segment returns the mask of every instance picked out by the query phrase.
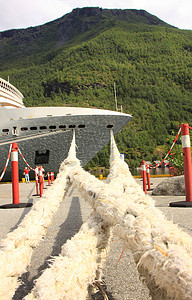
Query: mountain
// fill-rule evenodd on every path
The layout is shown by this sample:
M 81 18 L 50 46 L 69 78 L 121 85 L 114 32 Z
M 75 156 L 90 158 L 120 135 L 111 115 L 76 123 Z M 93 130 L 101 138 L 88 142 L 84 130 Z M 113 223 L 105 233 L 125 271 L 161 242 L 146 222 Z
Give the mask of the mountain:
M 3 64 L 12 60 L 19 60 L 24 55 L 31 55 L 31 52 L 39 54 L 52 49 L 56 49 L 71 42 L 76 43 L 84 39 L 87 40 L 102 31 L 106 30 L 115 26 L 118 21 L 123 21 L 128 23 L 126 24 L 143 24 L 161 26 L 170 26 L 151 14 L 143 10 L 120 10 L 116 9 L 112 10 L 92 7 L 90 8 L 75 9 L 70 13 L 65 15 L 61 18 L 41 26 L 27 28 L 27 29 L 17 29 L 5 31 L 0 33 L 0 62 Z M 83 33 L 88 33 L 84 37 Z
M 181 122 L 191 122 L 192 112 L 192 32 L 188 30 L 180 30 L 171 26 L 154 16 L 143 10 L 127 10 L 92 8 L 88 7 L 83 9 L 78 8 L 56 20 L 40 26 L 25 29 L 4 31 L 0 33 L 0 77 L 7 78 L 8 74 L 11 82 L 25 95 L 25 106 L 60 105 L 66 105 L 96 107 L 107 109 L 115 109 L 114 92 L 114 81 L 116 85 L 118 104 L 122 106 L 124 111 L 133 115 L 133 121 L 116 137 L 120 151 L 124 152 L 129 165 L 137 167 L 142 159 L 150 160 L 159 158 L 166 153 Z M 107 164 L 108 146 L 92 161 L 92 165 Z

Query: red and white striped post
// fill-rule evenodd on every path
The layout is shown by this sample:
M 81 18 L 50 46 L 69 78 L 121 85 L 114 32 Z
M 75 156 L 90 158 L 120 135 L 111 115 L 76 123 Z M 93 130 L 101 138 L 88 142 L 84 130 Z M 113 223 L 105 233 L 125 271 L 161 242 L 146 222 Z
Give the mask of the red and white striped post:
M 147 180 L 148 190 L 151 190 L 150 179 L 150 172 L 149 165 L 147 165 L 146 173 L 147 177 Z
M 48 184 L 50 187 L 50 176 L 49 172 L 47 173 L 48 179 Z
M 183 153 L 184 171 L 185 185 L 186 201 L 188 201 L 192 202 L 192 175 L 191 156 L 191 149 L 190 140 L 189 129 L 189 125 L 187 124 L 181 124 L 181 128 L 182 144 Z
M 142 167 L 143 181 L 143 190 L 145 193 L 146 195 L 147 193 L 146 178 L 146 169 L 145 160 L 143 160 L 142 163 Z
M 36 186 L 36 190 L 38 196 L 39 194 L 39 189 L 38 176 L 37 172 L 35 170 L 35 176 Z
M 42 166 L 39 166 L 39 183 L 40 193 L 40 197 L 42 197 L 43 193 L 43 177 Z
M 11 154 L 11 159 L 12 177 L 12 193 L 13 203 L 9 204 L 2 205 L 1 204 L 0 209 L 18 208 L 31 207 L 33 204 L 31 202 L 25 203 L 20 203 L 19 198 L 19 177 L 18 158 L 18 147 L 17 143 L 12 143 Z
M 12 143 L 11 157 L 12 175 L 12 188 L 13 204 L 19 204 L 19 180 L 18 163 L 18 147 L 17 143 Z
M 54 172 L 51 172 L 51 183 L 53 183 L 54 179 Z
M 183 155 L 184 169 L 185 189 L 186 201 L 173 202 L 169 204 L 169 206 L 174 207 L 192 207 L 192 174 L 191 155 L 191 150 L 190 139 L 189 130 L 189 126 L 186 122 L 186 124 L 181 124 L 181 133 L 182 143 Z
M 44 175 L 42 170 L 42 184 L 44 190 Z

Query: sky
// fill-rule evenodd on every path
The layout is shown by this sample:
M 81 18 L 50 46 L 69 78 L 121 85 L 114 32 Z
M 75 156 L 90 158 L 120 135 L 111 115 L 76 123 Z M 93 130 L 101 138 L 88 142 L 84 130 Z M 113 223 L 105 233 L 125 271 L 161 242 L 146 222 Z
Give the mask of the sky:
M 66 14 L 71 12 L 74 8 L 91 7 L 99 7 L 111 9 L 143 9 L 151 14 L 156 16 L 167 23 L 181 29 L 188 29 L 192 30 L 192 0 L 116 0 L 69 0 L 0 0 L 0 32 L 3 31 L 15 28 L 25 28 L 33 26 L 41 25 L 61 17 Z

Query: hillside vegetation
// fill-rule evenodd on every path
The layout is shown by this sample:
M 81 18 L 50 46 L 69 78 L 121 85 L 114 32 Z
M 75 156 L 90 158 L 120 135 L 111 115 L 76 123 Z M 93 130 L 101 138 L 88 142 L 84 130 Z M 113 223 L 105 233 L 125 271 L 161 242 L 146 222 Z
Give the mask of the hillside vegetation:
M 141 159 L 152 160 L 161 158 L 169 149 L 175 134 L 182 122 L 191 124 L 192 116 L 192 31 L 182 30 L 172 27 L 144 11 L 128 10 L 104 10 L 97 8 L 85 8 L 76 10 L 62 18 L 41 26 L 24 30 L 16 30 L 0 33 L 0 77 L 5 78 L 9 75 L 11 82 L 25 95 L 25 106 L 63 106 L 67 105 L 108 109 L 115 109 L 114 92 L 114 81 L 116 85 L 118 104 L 123 106 L 123 111 L 133 115 L 132 121 L 118 134 L 116 138 L 120 151 L 125 153 L 126 160 L 131 167 L 139 166 Z M 92 160 L 91 165 L 106 165 L 108 160 L 108 145 Z

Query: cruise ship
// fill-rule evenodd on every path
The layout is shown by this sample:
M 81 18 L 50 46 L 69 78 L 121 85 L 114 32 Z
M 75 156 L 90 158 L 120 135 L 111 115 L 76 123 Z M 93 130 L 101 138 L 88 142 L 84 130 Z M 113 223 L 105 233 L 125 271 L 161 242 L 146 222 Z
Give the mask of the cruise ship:
M 21 92 L 6 80 L 0 78 L 0 170 L 1 175 L 6 162 L 11 142 L 17 142 L 20 150 L 23 156 L 31 168 L 35 168 L 36 165 L 42 165 L 46 172 L 52 172 L 57 173 L 61 163 L 67 156 L 72 139 L 74 129 L 75 131 L 77 150 L 77 157 L 81 162 L 83 167 L 107 144 L 110 139 L 110 130 L 113 129 L 114 134 L 118 133 L 131 119 L 131 115 L 116 111 L 112 111 L 99 109 L 72 107 L 25 107 L 23 103 L 23 96 Z M 19 177 L 21 178 L 26 164 L 19 154 Z M 11 177 L 11 163 L 9 163 L 6 171 L 3 180 L 8 181 Z M 29 177 L 34 178 L 33 170 Z

